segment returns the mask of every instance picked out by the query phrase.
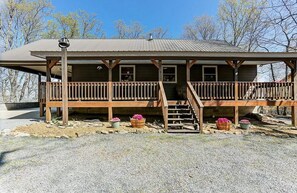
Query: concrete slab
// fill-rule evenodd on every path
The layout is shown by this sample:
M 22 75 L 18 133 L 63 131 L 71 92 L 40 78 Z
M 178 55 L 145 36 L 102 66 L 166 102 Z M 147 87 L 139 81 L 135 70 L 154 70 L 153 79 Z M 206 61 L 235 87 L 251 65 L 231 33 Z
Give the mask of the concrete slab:
M 13 110 L 9 111 L 5 110 L 1 110 L 0 113 L 0 132 L 4 130 L 7 132 L 13 129 L 18 126 L 30 124 L 44 120 L 44 118 L 40 118 L 39 115 L 39 109 L 37 108 L 32 108 L 34 109 L 29 109 Z

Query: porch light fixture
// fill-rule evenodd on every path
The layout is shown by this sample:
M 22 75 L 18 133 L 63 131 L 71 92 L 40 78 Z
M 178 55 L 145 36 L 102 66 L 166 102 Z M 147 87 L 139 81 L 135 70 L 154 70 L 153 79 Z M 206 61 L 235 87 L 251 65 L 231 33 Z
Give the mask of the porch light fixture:
M 68 48 L 70 46 L 70 42 L 69 42 L 68 38 L 65 37 L 61 38 L 58 42 L 60 43 L 58 44 L 60 48 Z

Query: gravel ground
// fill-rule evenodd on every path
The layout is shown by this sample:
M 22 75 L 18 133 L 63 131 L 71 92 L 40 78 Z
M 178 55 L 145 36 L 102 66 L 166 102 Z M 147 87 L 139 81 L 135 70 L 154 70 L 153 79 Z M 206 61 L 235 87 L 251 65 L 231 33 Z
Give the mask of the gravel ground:
M 297 192 L 297 138 L 284 139 L 264 136 L 242 136 L 218 134 L 212 135 L 180 135 L 158 134 L 115 134 L 113 135 L 96 135 L 73 139 L 51 139 L 22 137 L 0 137 L 0 193 L 13 192 L 111 192 L 223 192 Z

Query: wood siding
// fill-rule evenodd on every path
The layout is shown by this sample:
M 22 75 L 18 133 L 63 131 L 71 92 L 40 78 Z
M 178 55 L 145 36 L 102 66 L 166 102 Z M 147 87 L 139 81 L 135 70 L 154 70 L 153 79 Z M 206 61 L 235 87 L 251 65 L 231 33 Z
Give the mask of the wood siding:
M 239 68 L 239 81 L 253 81 L 256 79 L 257 75 L 257 67 L 258 66 L 254 65 L 244 66 L 244 65 Z M 226 65 L 218 65 L 218 81 L 233 81 L 234 79 L 234 71 L 230 66 Z M 191 77 L 191 81 L 202 81 L 202 66 L 204 65 L 194 65 L 191 69 L 191 73 L 190 71 Z
M 75 82 L 103 82 L 108 80 L 108 70 L 106 66 L 105 65 L 101 65 L 102 69 L 101 70 L 97 70 L 98 65 L 90 64 L 91 65 L 85 64 L 87 65 L 72 65 L 72 81 Z
M 91 64 L 93 65 L 72 65 L 72 81 L 77 82 L 81 82 L 85 81 L 92 82 L 101 82 L 108 81 L 108 68 L 104 65 L 99 65 L 103 68 L 101 70 L 97 70 L 98 65 Z M 180 100 L 185 99 L 186 87 L 186 65 L 180 64 L 175 64 L 177 67 L 177 83 L 164 83 L 164 87 L 166 94 L 168 100 Z M 159 81 L 159 76 L 158 69 L 152 64 L 135 64 L 135 81 Z M 254 81 L 257 76 L 257 68 L 256 64 L 251 66 L 241 66 L 239 69 L 239 81 Z M 226 65 L 218 65 L 218 81 L 234 81 L 234 74 L 233 70 L 230 66 Z M 198 64 L 197 65 L 193 65 L 190 71 L 191 81 L 202 81 L 202 65 Z M 123 64 L 118 64 L 112 71 L 112 81 L 116 82 L 119 81 L 119 76 L 120 66 L 126 66 Z

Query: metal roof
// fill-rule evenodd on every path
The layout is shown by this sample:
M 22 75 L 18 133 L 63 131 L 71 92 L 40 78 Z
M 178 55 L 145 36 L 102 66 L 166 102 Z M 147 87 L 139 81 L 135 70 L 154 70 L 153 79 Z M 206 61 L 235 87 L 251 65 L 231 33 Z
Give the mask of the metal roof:
M 244 50 L 234 46 L 232 46 L 225 42 L 221 41 L 200 41 L 186 40 L 164 39 L 156 39 L 152 40 L 140 39 L 70 39 L 70 43 L 71 45 L 68 49 L 68 51 L 86 52 L 91 51 L 114 52 L 141 52 L 145 51 L 158 52 L 172 52 L 170 51 L 179 52 L 244 52 Z M 59 51 L 60 49 L 57 45 L 58 40 L 49 39 L 45 39 L 32 43 L 30 46 L 30 51 Z
M 221 60 L 223 64 L 225 60 L 246 60 L 245 65 L 250 64 L 263 64 L 270 63 L 274 61 L 282 61 L 285 59 L 297 59 L 297 53 L 291 53 L 277 52 L 273 53 L 261 52 L 246 52 L 238 47 L 232 46 L 225 42 L 221 41 L 199 41 L 187 40 L 165 39 L 156 39 L 152 40 L 140 39 L 70 39 L 70 46 L 68 49 L 68 63 L 71 64 L 77 59 L 81 62 L 88 60 L 98 60 L 100 63 L 100 59 L 114 59 L 118 58 L 123 60 L 122 63 L 127 60 L 141 60 L 141 61 L 153 59 L 172 60 L 184 60 L 188 59 L 203 60 L 216 64 Z M 61 57 L 61 51 L 58 45 L 58 39 L 43 39 L 0 54 L 0 66 L 13 67 L 19 66 L 37 71 L 45 71 L 46 57 Z M 198 62 L 201 63 L 208 63 L 206 62 Z M 87 64 L 90 62 L 84 62 Z

